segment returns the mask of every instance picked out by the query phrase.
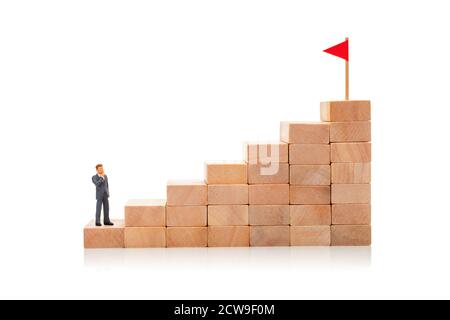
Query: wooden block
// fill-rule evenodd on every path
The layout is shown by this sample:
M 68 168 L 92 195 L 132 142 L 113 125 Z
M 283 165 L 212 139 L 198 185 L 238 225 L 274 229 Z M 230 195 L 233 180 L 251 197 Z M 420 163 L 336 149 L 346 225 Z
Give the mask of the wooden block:
M 248 205 L 225 205 L 213 206 L 211 204 L 208 208 L 208 226 L 240 226 L 249 224 L 249 211 Z
M 167 247 L 171 248 L 176 247 L 207 247 L 208 239 L 208 227 L 167 227 Z
M 265 166 L 258 164 L 248 164 L 248 174 L 249 184 L 289 184 L 289 163 L 275 163 L 270 166 Z
M 203 206 L 208 204 L 208 192 L 206 183 L 203 181 L 169 181 L 167 187 L 167 206 Z
M 167 227 L 200 227 L 207 226 L 207 206 L 175 206 L 173 207 L 167 207 Z
M 371 184 L 333 184 L 331 188 L 331 198 L 332 204 L 370 204 L 371 200 Z
M 331 225 L 332 219 L 332 213 L 330 205 L 290 205 L 290 222 L 291 226 L 306 226 Z
M 208 247 L 249 247 L 250 243 L 250 230 L 248 226 L 209 226 L 208 229 Z
M 330 145 L 326 144 L 289 144 L 289 163 L 293 165 L 329 165 L 331 161 L 330 156 Z
M 257 246 L 261 247 L 278 246 L 290 246 L 290 226 L 250 226 L 250 245 L 254 247 Z
M 331 246 L 331 226 L 295 226 L 291 228 L 291 246 Z
M 124 248 L 124 222 L 121 220 L 113 220 L 114 226 L 109 226 L 95 227 L 95 221 L 91 221 L 84 229 L 84 246 L 86 249 L 117 248 Z
M 208 201 L 210 205 L 245 205 L 249 203 L 248 186 L 247 184 L 240 184 L 236 185 L 208 185 Z
M 371 163 L 367 162 L 368 163 L 334 163 L 331 165 L 332 183 L 335 184 L 360 184 L 371 183 Z
M 166 247 L 166 227 L 126 227 L 125 230 L 125 248 L 159 248 Z
M 296 186 L 292 185 L 290 188 L 290 203 L 294 205 L 327 205 L 331 204 L 330 193 L 330 186 L 307 186 L 309 187 L 301 186 Z
M 332 225 L 371 225 L 371 206 L 368 204 L 340 204 L 338 205 L 332 205 Z
M 290 219 L 290 210 L 289 205 L 249 205 L 249 224 L 255 226 L 270 226 L 285 225 L 289 225 Z
M 286 143 L 295 144 L 329 144 L 329 123 L 313 122 L 281 122 L 281 140 Z
M 330 185 L 331 183 L 331 165 L 291 165 L 290 170 L 290 184 L 293 185 L 309 186 Z
M 272 163 L 289 163 L 289 148 L 287 143 L 281 142 L 279 143 L 247 143 L 245 146 L 245 159 L 247 163 L 254 164 L 264 164 L 266 165 Z
M 331 122 L 362 121 L 367 121 L 371 120 L 371 105 L 370 101 L 333 101 L 329 102 L 321 102 L 321 121 Z
M 258 185 L 249 185 L 249 203 L 252 205 L 280 205 L 289 204 L 289 184 L 262 184 Z
M 143 200 L 129 200 L 125 206 L 125 227 L 162 227 L 166 225 L 166 200 L 143 199 Z
M 247 162 L 207 162 L 205 167 L 206 173 L 206 184 L 247 184 Z
M 332 143 L 331 146 L 331 163 L 365 163 L 371 161 L 371 143 Z
M 335 225 L 331 227 L 331 242 L 332 246 L 371 246 L 371 226 L 367 225 Z
M 334 122 L 330 123 L 330 142 L 367 142 L 371 141 L 371 121 L 356 121 L 354 122 Z

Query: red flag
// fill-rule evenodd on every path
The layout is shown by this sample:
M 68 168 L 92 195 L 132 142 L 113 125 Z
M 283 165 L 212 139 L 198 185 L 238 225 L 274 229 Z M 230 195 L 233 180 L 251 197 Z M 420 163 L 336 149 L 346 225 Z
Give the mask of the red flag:
M 343 59 L 347 61 L 349 61 L 349 40 L 347 39 L 346 41 L 323 51 L 325 52 Z

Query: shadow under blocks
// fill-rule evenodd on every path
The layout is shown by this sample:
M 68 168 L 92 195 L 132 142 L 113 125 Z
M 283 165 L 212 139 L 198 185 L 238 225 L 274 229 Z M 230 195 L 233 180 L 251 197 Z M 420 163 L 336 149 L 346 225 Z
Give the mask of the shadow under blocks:
M 371 101 L 331 101 L 320 103 L 320 122 L 281 122 L 281 140 L 271 143 L 248 143 L 245 147 L 245 156 L 242 161 L 206 162 L 204 179 L 189 181 L 169 181 L 167 187 L 167 199 L 153 199 L 131 200 L 125 205 L 124 220 L 116 220 L 113 227 L 98 227 L 92 222 L 84 228 L 84 248 L 150 248 L 211 247 L 273 247 L 296 246 L 371 246 Z

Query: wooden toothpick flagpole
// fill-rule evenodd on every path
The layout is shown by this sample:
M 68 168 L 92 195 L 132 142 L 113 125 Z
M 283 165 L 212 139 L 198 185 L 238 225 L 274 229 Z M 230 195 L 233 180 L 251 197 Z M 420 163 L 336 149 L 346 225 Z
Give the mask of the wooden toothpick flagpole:
M 347 57 L 346 62 L 346 79 L 345 84 L 346 82 L 345 93 L 345 100 L 349 101 L 349 60 Z M 346 38 L 346 41 L 349 42 L 349 38 Z
M 345 80 L 345 100 L 349 101 L 349 38 L 347 37 L 345 41 L 328 49 L 324 50 L 324 52 L 325 52 L 343 59 L 346 61 L 346 65 Z

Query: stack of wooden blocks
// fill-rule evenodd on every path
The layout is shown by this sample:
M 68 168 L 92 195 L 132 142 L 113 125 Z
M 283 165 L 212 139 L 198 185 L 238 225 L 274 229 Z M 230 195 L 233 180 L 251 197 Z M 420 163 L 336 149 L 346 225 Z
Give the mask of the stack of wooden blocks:
M 249 246 L 249 235 L 248 218 L 249 190 L 247 174 L 247 165 L 243 162 L 207 162 L 205 169 L 206 181 L 208 185 L 208 246 L 213 247 Z
M 85 248 L 226 247 L 303 246 L 369 246 L 371 242 L 371 163 L 371 111 L 370 101 L 338 101 L 321 103 L 321 122 L 281 122 L 281 142 L 264 144 L 250 143 L 245 146 L 245 161 L 235 162 L 207 162 L 205 181 L 170 181 L 167 186 L 167 200 L 132 200 L 125 205 L 125 221 L 115 221 L 115 227 L 97 227 L 91 222 L 84 230 Z
M 369 101 L 347 101 L 343 102 L 327 102 L 321 104 L 321 120 L 330 123 L 331 161 L 332 183 L 331 190 L 332 212 L 332 245 L 339 246 L 350 245 L 363 245 L 367 246 L 371 244 L 371 139 L 371 106 Z
M 331 181 L 329 126 L 327 123 L 310 123 L 282 122 L 281 127 L 281 139 L 289 144 L 290 184 L 291 246 L 329 246 L 331 242 L 331 191 L 330 187 Z
M 287 144 L 282 142 L 271 144 L 246 144 L 246 155 L 249 177 L 249 208 L 250 242 L 251 246 L 290 246 L 289 205 L 289 153 Z
M 206 183 L 203 181 L 170 181 L 167 186 L 167 232 L 166 236 L 167 243 L 167 247 L 206 247 L 208 242 L 207 231 L 207 216 L 208 192 Z

